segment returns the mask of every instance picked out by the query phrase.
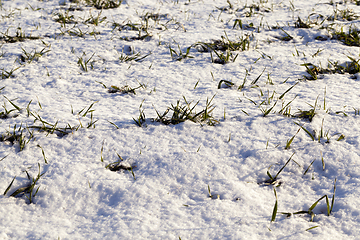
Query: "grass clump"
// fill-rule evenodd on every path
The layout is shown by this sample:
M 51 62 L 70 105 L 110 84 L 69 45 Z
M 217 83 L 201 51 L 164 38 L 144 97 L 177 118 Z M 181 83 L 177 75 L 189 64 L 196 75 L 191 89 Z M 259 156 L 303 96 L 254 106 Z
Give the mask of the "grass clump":
M 317 13 L 310 13 L 307 18 L 303 20 L 298 16 L 297 20 L 295 21 L 294 26 L 296 28 L 311 28 L 315 26 L 320 26 L 324 23 L 326 19 L 327 18 L 322 15 Z
M 83 55 L 84 56 L 78 57 L 77 65 L 78 64 L 83 71 L 87 72 L 89 70 L 88 66 L 90 65 L 90 68 L 93 69 L 94 67 L 93 68 L 94 61 L 91 61 L 91 60 L 95 54 L 94 52 L 91 56 L 91 57 L 86 59 L 85 57 L 86 55 L 84 52 Z
M 0 119 L 4 119 L 17 117 L 18 115 L 18 113 L 14 114 L 10 114 L 15 111 L 21 112 L 19 111 L 23 110 L 16 105 L 9 99 L 5 96 L 3 97 L 8 100 L 8 101 L 14 108 L 15 109 L 8 110 L 4 101 L 4 104 L 1 106 L 5 109 L 1 112 L 0 113 Z
M 272 176 L 269 171 L 271 167 L 271 165 L 267 171 L 267 173 L 268 177 L 270 178 L 264 181 L 259 183 L 259 184 L 270 185 L 274 185 L 279 186 L 281 185 L 281 181 L 278 180 L 278 177 L 279 175 L 288 164 L 291 160 L 293 156 L 296 153 L 293 153 L 288 160 L 283 166 L 277 173 L 275 176 Z
M 127 85 L 121 86 L 123 87 L 118 87 L 113 85 L 112 84 L 108 90 L 109 93 L 115 93 L 126 94 L 133 93 L 131 94 L 136 94 L 135 90 L 140 89 L 138 88 L 143 88 L 144 90 L 145 86 L 144 84 L 140 84 L 139 86 L 134 88 L 130 87 Z
M 211 193 L 210 187 L 208 184 L 208 190 L 207 188 L 208 192 L 208 197 L 212 199 L 220 199 L 220 195 L 218 194 L 215 195 Z
M 256 14 L 258 14 L 262 15 L 261 11 L 262 12 L 271 12 L 271 9 L 269 8 L 260 6 L 260 4 L 252 4 L 248 6 L 243 7 L 246 8 L 248 8 L 248 12 L 247 10 L 244 14 L 245 17 L 252 17 Z
M 6 133 L 1 135 L 0 140 L 0 142 L 7 142 L 14 146 L 15 142 L 19 143 L 19 150 L 22 151 L 25 147 L 26 143 L 30 141 L 33 136 L 31 133 L 30 136 L 28 140 L 26 140 L 24 132 L 26 129 L 29 131 L 28 128 L 23 128 L 21 123 L 18 129 L 16 124 L 15 124 L 12 130 L 6 131 Z M 15 105 L 11 100 L 4 96 L 14 108 L 15 109 L 7 110 L 5 103 L 3 104 L 4 111 L 0 112 L 0 118 L 3 119 L 14 117 L 18 117 L 18 113 L 12 114 L 13 111 L 21 112 L 22 109 Z
M 146 122 L 146 118 L 144 112 L 144 111 L 140 106 L 139 111 L 139 117 L 137 119 L 133 118 L 134 121 L 137 126 L 142 127 Z
M 285 35 L 284 35 L 280 37 L 275 37 L 278 39 L 282 41 L 289 41 L 293 39 L 293 37 L 283 29 L 284 28 L 279 27 Z
M 359 16 L 351 9 L 347 9 L 349 8 L 342 10 L 336 9 L 334 10 L 334 14 L 328 17 L 327 20 L 330 21 L 340 20 L 341 21 L 353 21 L 359 19 Z
M 85 0 L 85 2 L 87 5 L 95 7 L 97 9 L 109 9 L 118 8 L 121 4 L 123 0 L 116 0 L 118 1 L 110 0 Z
M 234 57 L 234 55 L 231 51 L 227 50 L 225 53 L 220 51 L 216 51 L 214 50 L 215 55 L 216 53 L 217 58 L 214 59 L 212 54 L 211 53 L 211 58 L 213 63 L 221 64 L 225 64 L 231 61 L 232 62 L 234 62 L 236 59 L 238 55 L 237 53 Z
M 233 82 L 226 80 L 220 80 L 218 84 L 218 89 L 223 88 L 230 88 L 234 86 L 235 84 Z
M 234 20 L 233 29 L 237 28 L 238 25 L 238 28 L 242 29 L 253 30 L 255 29 L 254 24 L 252 22 L 247 24 L 243 24 L 242 20 L 240 19 L 236 19 Z
M 32 136 L 32 133 L 28 139 L 27 141 L 24 133 L 25 129 L 26 128 L 23 128 L 21 124 L 18 129 L 16 124 L 15 124 L 12 131 L 10 130 L 6 132 L 7 133 L 1 135 L 0 140 L 0 142 L 7 142 L 13 145 L 17 142 L 19 145 L 19 151 L 22 151 L 25 147 L 26 144 L 31 140 Z
M 130 172 L 132 172 L 131 173 L 135 181 L 136 179 L 133 169 L 137 167 L 137 166 L 133 164 L 125 163 L 123 158 L 116 152 L 117 155 L 119 159 L 118 160 L 118 161 L 111 163 L 105 166 L 105 168 L 110 170 L 111 171 L 117 171 L 126 170 Z
M 146 119 L 144 111 L 142 108 L 142 105 L 145 99 L 141 102 L 141 103 L 139 107 L 139 117 L 137 119 L 133 118 L 133 119 L 137 126 L 141 127 L 145 124 L 146 127 Z
M 34 131 L 43 132 L 47 132 L 46 137 L 50 134 L 55 134 L 59 137 L 62 137 L 74 131 L 76 131 L 80 128 L 91 128 L 91 127 L 95 128 L 95 123 L 98 121 L 93 119 L 93 111 L 92 107 L 96 102 L 92 103 L 88 108 L 84 108 L 78 112 L 79 121 L 79 125 L 73 127 L 68 124 L 63 127 L 58 127 L 58 121 L 53 124 L 46 121 L 37 113 L 30 111 L 29 105 L 33 101 L 30 101 L 26 107 L 27 117 L 32 116 L 34 119 L 33 123 L 40 122 L 42 125 L 33 125 L 24 127 L 21 123 L 19 127 L 19 125 L 15 125 L 0 136 L 0 142 L 5 142 L 12 145 L 18 144 L 19 148 L 19 151 L 22 151 L 29 142 L 34 139 Z M 3 105 L 4 111 L 0 113 L 0 118 L 4 119 L 18 116 L 18 113 L 12 113 L 15 111 L 21 112 L 22 110 L 10 100 L 4 96 L 10 103 L 15 109 L 7 110 L 5 104 Z M 90 116 L 90 120 L 86 125 L 82 125 L 80 117 L 85 117 L 89 114 Z M 46 164 L 47 162 L 43 149 L 42 152 Z M 39 103 L 40 109 L 42 105 Z
M 42 37 L 30 36 L 26 36 L 25 31 L 23 31 L 21 27 L 18 27 L 15 33 L 15 36 L 10 36 L 8 33 L 9 29 L 4 33 L 0 33 L 3 35 L 1 36 L 0 37 L 0 41 L 7 43 L 10 43 L 23 42 L 26 40 L 34 40 L 39 39 Z
M 188 55 L 190 54 L 190 50 L 192 46 L 188 47 L 185 52 L 182 51 L 179 45 L 178 46 L 179 51 L 177 51 L 174 49 L 169 45 L 168 47 L 170 52 L 171 57 L 173 60 L 180 61 L 187 58 L 193 58 L 195 57 Z
M 140 52 L 132 54 L 131 55 L 125 54 L 122 53 L 119 58 L 120 63 L 128 62 L 132 61 L 139 62 L 146 58 L 147 57 L 152 54 L 151 52 L 143 56 L 142 57 Z
M 162 115 L 155 109 L 158 117 L 152 121 L 163 123 L 163 124 L 167 125 L 175 125 L 189 120 L 196 123 L 205 124 L 213 126 L 220 122 L 212 116 L 212 112 L 216 107 L 211 103 L 215 95 L 211 99 L 207 99 L 205 108 L 196 114 L 195 107 L 198 105 L 199 101 L 192 106 L 190 101 L 190 104 L 184 97 L 185 104 L 181 104 L 179 99 L 176 105 L 171 104 L 171 107 L 167 108 L 167 109 Z M 171 110 L 173 115 L 170 117 L 166 117 Z
M 153 13 L 148 12 L 140 18 L 144 19 L 142 20 L 148 21 L 150 19 L 156 22 L 163 18 L 165 18 L 169 17 L 169 14 L 165 14 Z
M 316 80 L 319 78 L 319 74 L 344 74 L 346 73 L 351 74 L 355 74 L 359 72 L 360 72 L 360 62 L 359 64 L 360 59 L 356 59 L 352 57 L 348 56 L 347 56 L 351 61 L 346 62 L 340 65 L 337 61 L 332 63 L 329 59 L 327 68 L 322 68 L 321 66 L 317 66 L 310 63 L 305 63 L 301 65 L 306 68 L 306 72 L 311 76 L 304 76 L 305 79 L 310 80 Z
M 71 11 L 66 11 L 64 12 L 59 12 L 55 13 L 55 17 L 54 21 L 60 23 L 61 23 L 61 25 L 65 27 L 65 24 L 76 24 L 79 22 L 75 21 L 74 15 L 70 15 L 69 12 Z
M 321 108 L 321 104 L 318 105 L 318 100 L 319 96 L 318 95 L 315 101 L 314 105 L 307 103 L 311 108 L 310 110 L 303 110 L 299 109 L 299 111 L 293 115 L 290 116 L 292 117 L 301 118 L 309 120 L 311 122 L 314 117 L 316 114 L 316 110 L 318 107 Z M 326 88 L 324 92 L 323 109 L 324 111 L 328 112 L 328 110 L 326 110 Z
M 119 39 L 126 41 L 134 41 L 138 40 L 143 41 L 149 41 L 152 37 L 152 35 L 148 33 L 142 34 L 141 30 L 138 35 L 139 36 L 127 37 L 122 37 Z
M 120 24 L 115 22 L 112 24 L 113 30 L 118 29 L 116 30 L 123 31 L 121 30 L 136 31 L 142 31 L 147 32 L 149 26 L 145 24 L 141 23 L 132 23 L 131 21 L 127 21 L 129 22 L 125 24 Z
M 303 110 L 299 109 L 299 111 L 293 115 L 292 116 L 294 117 L 306 119 L 310 121 L 311 122 L 316 113 L 315 112 L 315 108 L 313 108 L 309 110 Z
M 30 52 L 28 52 L 23 48 L 21 48 L 24 54 L 20 55 L 20 61 L 24 63 L 26 63 L 24 62 L 30 63 L 34 60 L 36 61 L 45 54 L 51 51 L 50 49 L 51 45 L 44 47 L 41 51 L 37 51 L 36 49 Z
M 205 43 L 207 42 L 199 42 L 193 45 L 200 52 L 210 52 L 211 56 L 212 62 L 220 64 L 225 64 L 229 62 L 234 62 L 239 54 L 234 55 L 233 51 L 244 51 L 249 50 L 250 46 L 250 35 L 246 35 L 245 37 L 241 37 L 238 41 L 232 41 L 230 40 L 225 31 L 225 37 L 223 36 L 222 35 L 220 40 L 214 40 L 211 42 Z M 213 56 L 212 52 L 214 52 L 217 57 L 218 58 L 213 58 Z
M 329 130 L 325 132 L 323 126 L 324 120 L 323 118 L 321 129 L 318 131 L 311 131 L 314 133 L 312 133 L 307 129 L 298 123 L 295 122 L 296 125 L 301 126 L 299 127 L 307 133 L 307 134 L 312 140 L 313 141 L 317 140 L 320 144 L 321 143 L 321 139 L 326 138 L 325 144 L 326 143 L 330 143 L 330 141 L 331 137 L 335 136 L 339 136 L 338 137 L 336 140 L 336 141 L 340 141 L 344 139 L 345 137 L 345 135 L 340 133 L 336 133 L 331 136 L 329 134 Z
M 320 14 L 313 13 L 309 15 L 306 20 L 303 20 L 299 17 L 298 17 L 294 24 L 294 27 L 297 28 L 311 28 L 315 26 L 319 26 L 323 24 L 326 19 Z
M 15 68 L 15 67 L 11 69 L 12 70 L 6 71 L 6 70 L 2 68 L 1 71 L 1 79 L 5 79 L 7 78 L 14 77 L 14 72 L 20 68 L 20 67 Z
M 92 24 L 96 26 L 98 26 L 108 18 L 106 17 L 101 17 L 102 11 L 103 10 L 101 10 L 96 17 L 91 14 L 91 13 L 90 11 L 90 16 L 86 21 L 85 19 L 85 23 Z
M 122 40 L 129 41 L 133 41 L 137 40 L 146 41 L 150 40 L 152 37 L 153 36 L 149 33 L 149 29 L 150 27 L 147 19 L 146 18 L 145 22 L 137 23 L 133 23 L 130 21 L 129 21 L 125 24 L 121 24 L 114 22 L 112 25 L 113 31 L 117 29 L 117 30 L 121 31 L 125 30 L 130 31 L 136 31 L 138 32 L 137 36 L 127 37 L 129 36 L 121 37 L 119 38 Z
M 340 30 L 341 31 L 335 31 L 333 34 L 332 40 L 333 38 L 342 42 L 346 45 L 351 46 L 360 46 L 360 31 L 356 28 L 354 28 L 350 27 L 347 33 L 343 30 L 343 26 Z
M 45 173 L 41 173 L 40 164 L 38 164 L 39 171 L 36 177 L 30 177 L 29 173 L 26 171 L 25 170 L 28 180 L 30 181 L 26 186 L 18 188 L 9 196 L 12 197 L 20 197 L 24 196 L 28 199 L 28 203 L 30 204 L 33 203 L 34 199 L 34 198 L 37 194 L 39 190 L 40 186 L 36 188 L 36 186 L 39 180 Z M 6 195 L 11 188 L 16 176 L 15 176 L 5 191 L 3 195 Z
M 305 214 L 309 214 L 310 216 L 310 222 L 313 222 L 315 217 L 315 213 L 313 211 L 319 202 L 325 198 L 326 202 L 327 211 L 326 212 L 329 217 L 331 213 L 332 212 L 335 201 L 336 182 L 336 178 L 334 182 L 332 201 L 331 199 L 331 203 L 330 203 L 328 195 L 324 195 L 316 201 L 310 206 L 308 210 L 305 210 L 292 213 L 287 212 L 283 212 L 281 213 L 287 215 L 287 217 L 290 217 L 292 215 Z
M 232 41 L 230 40 L 225 31 L 225 37 L 223 36 L 222 35 L 220 40 L 212 40 L 212 42 L 204 43 L 206 42 L 199 42 L 195 44 L 194 45 L 196 49 L 200 52 L 223 51 L 228 51 L 226 50 L 233 51 L 244 51 L 249 50 L 250 46 L 250 35 L 247 35 L 242 37 L 237 41 Z
M 301 20 L 299 16 L 298 18 L 294 25 L 295 28 L 311 28 L 311 24 L 307 21 L 304 22 L 302 19 Z
M 228 6 L 220 7 L 216 7 L 217 9 L 223 12 L 227 12 L 226 11 L 230 12 L 230 10 L 235 10 L 234 7 L 234 5 L 228 0 L 227 1 Z

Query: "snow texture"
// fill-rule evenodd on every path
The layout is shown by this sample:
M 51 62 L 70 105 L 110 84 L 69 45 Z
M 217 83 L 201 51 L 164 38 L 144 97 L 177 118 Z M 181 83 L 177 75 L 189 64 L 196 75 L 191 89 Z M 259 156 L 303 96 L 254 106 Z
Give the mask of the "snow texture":
M 359 61 L 359 47 L 347 45 L 334 37 L 334 32 L 359 27 L 358 13 L 360 8 L 358 1 L 304 1 L 256 0 L 252 1 L 222 0 L 124 0 L 115 8 L 98 9 L 90 3 L 99 1 L 74 1 L 2 0 L 1 5 L 0 32 L 1 50 L 0 61 L 2 106 L 0 124 L 1 141 L 0 146 L 0 239 L 330 239 L 356 239 L 360 234 L 360 154 L 359 73 L 332 74 L 320 73 L 314 81 L 305 67 L 333 68 L 329 62 L 341 64 Z M 158 118 L 169 108 L 175 108 L 178 102 L 183 109 L 195 107 L 189 117 L 209 111 L 210 119 L 182 121 L 178 124 L 163 124 Z M 215 50 L 216 39 L 229 45 L 244 41 L 244 49 Z M 16 190 L 32 183 L 34 189 L 14 194 Z M 229 57 L 226 64 L 215 63 L 220 54 Z M 311 28 L 298 28 L 294 25 L 300 19 Z M 326 195 L 331 209 L 329 217 L 325 196 L 314 206 L 315 202 Z M 354 19 L 345 19 L 341 13 L 353 14 Z M 170 109 L 163 122 L 173 115 Z

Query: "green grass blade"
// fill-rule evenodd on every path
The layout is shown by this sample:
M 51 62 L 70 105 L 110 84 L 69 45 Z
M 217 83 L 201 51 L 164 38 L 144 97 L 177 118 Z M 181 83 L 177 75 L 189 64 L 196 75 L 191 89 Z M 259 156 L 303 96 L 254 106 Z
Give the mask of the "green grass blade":
M 323 196 L 314 203 L 313 203 L 309 209 L 309 212 L 313 212 L 312 211 L 316 206 L 323 198 L 327 197 L 327 195 L 325 195 Z
M 293 122 L 300 127 L 302 128 L 300 129 L 302 129 L 310 136 L 313 141 L 315 141 L 315 137 L 306 129 L 301 125 L 299 123 Z
M 92 103 L 82 116 L 83 117 L 85 117 L 88 113 L 94 111 L 90 109 L 93 107 L 92 106 L 99 101 L 94 101 L 96 102 Z
M 230 81 L 225 80 L 221 80 L 218 85 L 218 89 L 220 89 L 223 82 L 227 87 L 231 87 L 235 84 Z
M 299 129 L 291 139 L 287 141 L 287 143 L 285 147 L 285 149 L 290 149 L 290 146 L 295 137 L 301 129 L 300 127 Z
M 22 187 L 18 188 L 15 192 L 10 195 L 12 197 L 14 197 L 19 194 L 23 192 L 27 192 L 31 187 L 32 186 L 28 186 L 26 187 Z
M 285 164 L 278 172 L 274 178 L 275 180 L 277 177 L 286 166 L 290 161 L 295 153 L 296 152 L 294 152 Z
M 336 185 L 336 180 L 337 180 L 335 177 L 334 186 L 333 195 L 331 203 L 331 205 L 329 214 L 329 216 L 332 211 L 334 204 L 335 197 Z
M 131 166 L 130 168 L 132 169 L 130 170 L 134 179 L 135 181 L 136 179 L 135 175 L 133 171 L 133 167 Z
M 268 115 L 276 105 L 277 104 L 277 100 L 275 103 L 271 108 L 264 112 L 263 117 L 264 115 L 264 117 Z
M 261 73 L 261 74 L 250 84 L 255 85 L 262 75 L 266 69 L 266 66 Z
M 310 164 L 306 170 L 303 175 L 307 175 L 306 174 L 314 162 L 316 160 L 313 160 Z
M 309 65 L 305 63 L 302 65 L 306 67 L 307 71 L 311 76 L 313 79 L 313 80 L 317 80 L 318 78 L 316 74 L 317 73 L 312 72 L 314 71 L 307 66 Z
M 112 124 L 116 129 L 120 129 L 119 128 L 116 124 L 112 122 L 107 120 L 110 124 Z M 137 121 L 134 119 L 133 117 L 134 121 Z
M 9 157 L 9 154 L 0 159 L 0 162 L 4 160 L 8 155 Z
M 330 216 L 330 210 L 329 199 L 327 195 L 326 195 L 325 199 L 326 198 L 327 212 L 328 216 Z
M 308 231 L 316 228 L 320 226 L 314 226 L 312 227 L 311 227 L 305 230 L 306 231 Z
M 103 154 L 104 146 L 105 138 L 102 143 L 101 152 L 101 162 L 105 162 L 103 161 L 104 159 L 103 158 Z
M 339 135 L 341 136 L 335 141 L 339 141 L 345 138 L 345 135 L 343 134 Z
M 273 210 L 272 216 L 271 218 L 271 222 L 275 221 L 278 207 L 278 199 L 277 194 L 275 189 L 274 187 L 274 192 L 276 199 L 275 204 Z
M 9 185 L 4 192 L 3 196 L 4 194 L 5 196 L 10 189 L 16 177 L 17 176 L 15 176 Z
M 9 99 L 5 96 L 3 97 L 6 98 L 13 107 L 14 107 L 19 111 L 21 111 L 21 108 L 20 108 L 16 105 Z
M 279 98 L 280 99 L 282 99 L 285 95 L 286 94 L 293 88 L 298 84 L 298 82 L 292 86 L 283 93 Z
M 42 154 L 46 165 L 47 163 L 48 165 L 47 159 L 46 159 L 44 151 L 42 147 L 38 144 L 37 146 L 42 150 Z

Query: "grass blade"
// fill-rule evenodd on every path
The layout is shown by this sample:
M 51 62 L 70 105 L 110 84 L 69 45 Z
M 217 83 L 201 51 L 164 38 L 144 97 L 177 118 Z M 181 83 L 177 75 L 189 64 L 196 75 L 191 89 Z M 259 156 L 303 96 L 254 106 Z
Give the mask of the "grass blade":
M 9 154 L 0 159 L 0 162 L 4 160 L 8 155 L 9 157 Z
M 303 175 L 307 175 L 306 174 L 314 162 L 316 160 L 313 160 L 305 171 Z
M 133 167 L 131 165 L 130 169 L 131 168 L 130 170 L 134 179 L 135 181 L 136 179 L 135 175 L 133 171 Z
M 42 147 L 38 144 L 37 146 L 42 150 L 42 154 L 46 165 L 47 163 L 48 165 L 47 159 L 46 159 L 44 151 Z
M 276 199 L 275 204 L 273 210 L 272 216 L 271 218 L 271 222 L 275 221 L 278 207 L 278 199 L 277 194 L 275 189 L 274 187 L 274 192 Z
M 333 195 L 331 203 L 331 205 L 329 214 L 329 216 L 332 211 L 334 204 L 335 195 L 336 187 L 336 180 L 337 180 L 335 177 L 334 186 Z
M 3 195 L 7 195 L 6 194 L 10 189 L 16 177 L 17 176 L 15 176 L 9 185 L 6 190 L 5 190 Z
M 15 197 L 19 194 L 23 192 L 28 192 L 26 191 L 30 190 L 31 186 L 32 185 L 25 187 L 21 187 L 16 190 L 16 191 L 9 196 L 14 197 Z
M 19 111 L 21 111 L 21 108 L 20 108 L 16 105 L 10 100 L 5 96 L 3 97 L 6 98 L 13 107 L 14 107 Z
M 260 78 L 266 69 L 266 66 L 261 73 L 251 84 L 253 85 L 257 84 L 256 83 Z
M 263 117 L 264 115 L 264 117 L 268 115 L 276 105 L 277 104 L 277 100 L 275 103 L 271 108 L 264 112 Z
M 308 231 L 316 228 L 320 226 L 314 226 L 312 227 L 311 227 L 305 230 L 306 231 Z
M 282 99 L 285 95 L 286 94 L 293 88 L 298 84 L 298 82 L 292 86 L 283 93 L 279 98 L 280 99 Z
M 326 197 L 327 199 L 327 195 L 325 195 L 320 198 L 314 203 L 313 203 L 309 209 L 309 213 L 312 212 L 312 211 L 321 200 Z
M 295 153 L 296 152 L 294 152 L 285 164 L 278 172 L 274 178 L 276 179 L 277 177 L 286 166 L 290 161 Z
M 299 123 L 293 122 L 300 127 L 302 129 L 310 136 L 313 141 L 315 141 L 315 137 L 306 129 L 301 125 Z
M 287 143 L 285 147 L 285 149 L 290 149 L 290 146 L 296 135 L 297 135 L 301 128 L 299 128 L 299 129 L 291 139 L 287 141 Z
M 107 120 L 110 124 L 112 124 L 116 129 L 120 129 L 119 128 L 116 124 L 112 122 Z M 136 121 L 135 118 L 134 121 Z

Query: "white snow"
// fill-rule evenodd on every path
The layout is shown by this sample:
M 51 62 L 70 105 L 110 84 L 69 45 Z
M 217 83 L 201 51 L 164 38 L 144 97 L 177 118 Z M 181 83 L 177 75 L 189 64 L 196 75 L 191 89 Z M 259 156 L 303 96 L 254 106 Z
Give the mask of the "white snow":
M 359 20 L 325 20 L 329 16 L 351 8 L 355 16 L 360 10 L 355 1 L 299 1 L 259 0 L 250 1 L 230 0 L 197 1 L 193 0 L 126 0 L 117 8 L 99 10 L 80 1 L 3 0 L 0 12 L 1 51 L 0 58 L 2 110 L 4 118 L 0 119 L 0 132 L 4 141 L 0 141 L 0 239 L 315 239 L 356 239 L 360 233 L 360 153 L 359 74 L 319 74 L 318 80 L 305 80 L 310 76 L 302 64 L 309 63 L 327 68 L 328 61 L 342 63 L 350 61 L 348 55 L 359 62 L 359 47 L 346 45 L 332 37 L 335 30 L 360 27 Z M 167 125 L 153 121 L 169 107 L 177 105 L 186 106 L 184 99 L 199 112 L 205 108 L 209 99 L 215 108 L 210 114 L 220 122 L 214 126 L 190 121 Z M 222 38 L 237 42 L 248 37 L 251 45 L 247 51 L 231 51 L 236 61 L 225 64 L 212 63 L 217 53 L 199 52 L 195 44 L 201 42 L 209 43 Z M 309 214 L 292 214 L 301 211 L 306 211 L 325 194 L 331 206 L 334 199 L 332 211 L 328 217 L 326 197 L 311 210 L 315 215 L 312 222 Z M 139 31 L 131 30 L 131 24 L 137 28 L 146 27 L 146 17 L 149 37 L 143 40 L 126 41 L 139 35 Z M 10 196 L 21 187 L 25 187 L 38 176 L 40 165 L 40 175 L 32 192 Z M 294 28 L 298 16 L 305 22 L 310 14 L 311 21 L 319 21 L 310 28 Z M 19 34 L 41 38 L 11 42 L 5 37 Z M 119 160 L 123 159 L 121 164 L 130 170 L 111 171 L 106 166 Z M 312 120 L 296 117 L 300 112 L 314 109 L 316 114 Z M 9 137 L 22 132 L 25 143 L 23 150 L 18 140 L 10 141 Z M 125 86 L 136 88 L 135 93 L 108 92 Z M 139 110 L 144 112 L 146 121 L 141 128 L 133 121 L 139 117 Z M 267 172 L 274 177 L 284 165 L 274 184 L 266 184 Z M 230 88 L 217 86 L 222 79 L 235 84 Z M 290 102 L 290 118 L 279 112 Z M 69 17 L 72 23 L 55 22 L 60 15 Z M 177 62 L 179 50 L 185 55 L 191 45 L 188 57 Z M 243 28 L 234 25 L 235 19 L 241 19 Z M 294 38 L 289 41 L 279 40 L 287 34 Z M 124 61 L 128 57 L 142 58 L 138 61 Z M 276 201 L 277 205 L 275 220 L 271 222 Z M 47 51 L 31 60 L 31 56 L 42 51 Z M 40 131 L 36 127 L 46 126 L 49 131 Z M 326 41 L 314 40 L 318 36 L 326 37 Z M 284 149 L 294 135 L 290 148 Z M 304 129 L 315 136 L 314 142 Z M 92 24 L 96 19 L 100 21 L 98 25 Z M 121 31 L 118 26 L 127 24 Z M 140 37 L 147 33 L 141 30 Z

